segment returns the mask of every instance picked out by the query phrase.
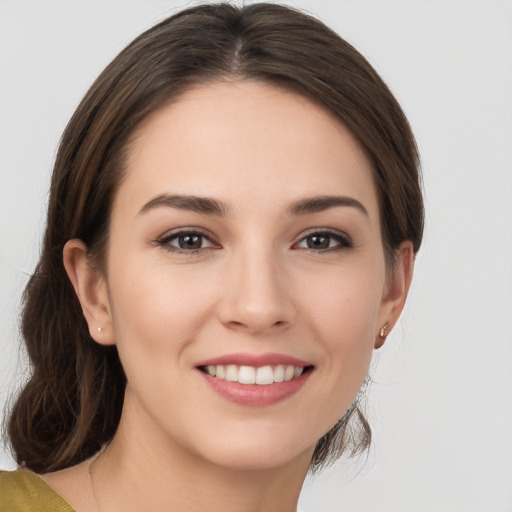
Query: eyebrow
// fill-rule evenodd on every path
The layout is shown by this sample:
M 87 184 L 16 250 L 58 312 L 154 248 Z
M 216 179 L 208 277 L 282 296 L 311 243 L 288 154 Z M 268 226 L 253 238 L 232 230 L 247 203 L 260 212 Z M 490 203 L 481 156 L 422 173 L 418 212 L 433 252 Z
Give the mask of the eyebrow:
M 229 208 L 221 201 L 208 197 L 185 195 L 176 195 L 162 194 L 152 199 L 141 208 L 139 214 L 142 214 L 150 210 L 161 207 L 169 207 L 196 212 L 201 214 L 221 216 L 227 216 L 229 212 Z M 288 209 L 288 214 L 294 216 L 298 216 L 316 213 L 335 207 L 352 207 L 357 209 L 368 217 L 368 212 L 362 203 L 353 198 L 345 196 L 336 196 L 326 195 L 301 199 L 292 203 Z
M 361 212 L 366 216 L 369 216 L 368 211 L 361 202 L 353 198 L 345 196 L 336 196 L 327 195 L 323 196 L 316 196 L 309 198 L 302 199 L 293 203 L 292 204 L 289 209 L 289 215 L 305 215 L 320 212 L 335 207 L 351 207 L 355 208 Z
M 139 213 L 140 214 L 159 207 L 171 207 L 209 215 L 226 216 L 228 213 L 228 209 L 224 203 L 212 198 L 186 195 L 174 195 L 162 194 L 152 199 L 142 207 Z

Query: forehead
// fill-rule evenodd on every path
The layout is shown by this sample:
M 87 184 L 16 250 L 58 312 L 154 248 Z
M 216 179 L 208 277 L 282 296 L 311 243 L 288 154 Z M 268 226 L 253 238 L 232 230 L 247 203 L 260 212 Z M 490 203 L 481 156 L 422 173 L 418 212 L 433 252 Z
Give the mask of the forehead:
M 333 193 L 347 194 L 376 203 L 368 206 L 370 210 L 377 204 L 371 164 L 362 147 L 348 129 L 328 111 L 299 94 L 257 81 L 239 81 L 215 83 L 194 87 L 148 117 L 137 129 L 128 148 L 125 177 L 117 194 L 135 203 L 145 201 L 148 197 L 163 193 L 173 193 L 215 196 L 229 204 L 245 193 L 261 200 L 278 199 L 288 203 L 305 195 Z

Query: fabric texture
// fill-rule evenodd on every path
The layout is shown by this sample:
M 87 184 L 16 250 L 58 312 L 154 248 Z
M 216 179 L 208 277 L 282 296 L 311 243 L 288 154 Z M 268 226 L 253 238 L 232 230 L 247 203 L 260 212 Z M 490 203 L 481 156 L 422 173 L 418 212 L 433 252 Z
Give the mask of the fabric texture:
M 0 471 L 0 512 L 76 512 L 73 508 L 54 490 L 42 479 L 34 473 L 26 470 L 11 471 Z

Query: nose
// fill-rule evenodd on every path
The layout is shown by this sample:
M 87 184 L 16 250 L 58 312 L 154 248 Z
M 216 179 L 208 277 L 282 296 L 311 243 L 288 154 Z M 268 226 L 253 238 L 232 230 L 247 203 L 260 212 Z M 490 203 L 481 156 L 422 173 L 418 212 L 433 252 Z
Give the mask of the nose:
M 219 308 L 220 321 L 229 328 L 253 334 L 267 334 L 286 329 L 294 320 L 296 313 L 291 292 L 292 284 L 282 263 L 270 250 L 264 251 L 254 251 L 246 250 L 229 260 L 229 270 L 226 274 L 226 279 L 223 284 L 223 294 Z

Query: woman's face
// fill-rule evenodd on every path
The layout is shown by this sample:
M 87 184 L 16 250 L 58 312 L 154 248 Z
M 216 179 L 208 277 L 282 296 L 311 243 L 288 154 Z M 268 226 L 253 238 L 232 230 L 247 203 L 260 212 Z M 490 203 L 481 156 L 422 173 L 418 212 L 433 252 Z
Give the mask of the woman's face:
M 381 239 L 378 202 L 369 159 L 349 131 L 328 113 L 300 95 L 254 81 L 209 84 L 195 88 L 148 118 L 136 133 L 129 150 L 126 172 L 113 203 L 105 280 L 111 321 L 111 340 L 98 335 L 99 342 L 116 342 L 128 382 L 122 421 L 142 439 L 157 441 L 162 450 L 180 451 L 220 465 L 241 468 L 269 468 L 311 455 L 317 440 L 331 428 L 353 400 L 365 378 L 376 338 L 392 309 Z

